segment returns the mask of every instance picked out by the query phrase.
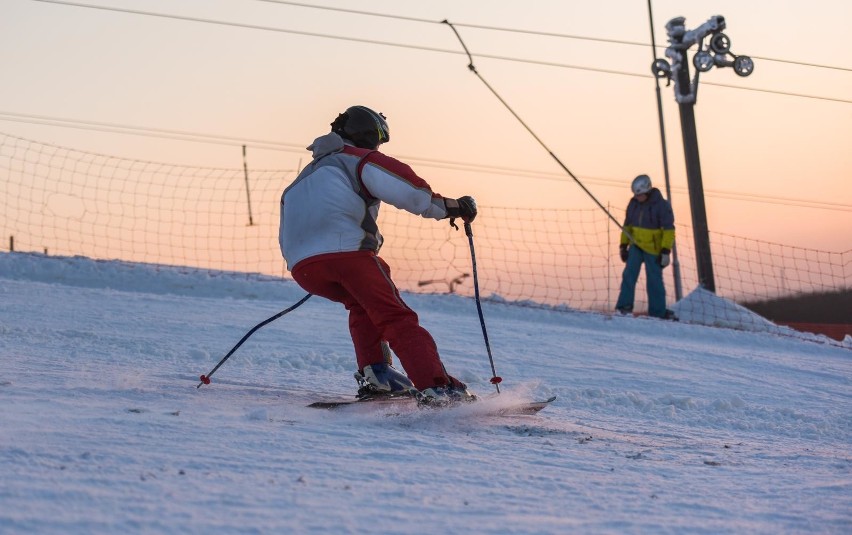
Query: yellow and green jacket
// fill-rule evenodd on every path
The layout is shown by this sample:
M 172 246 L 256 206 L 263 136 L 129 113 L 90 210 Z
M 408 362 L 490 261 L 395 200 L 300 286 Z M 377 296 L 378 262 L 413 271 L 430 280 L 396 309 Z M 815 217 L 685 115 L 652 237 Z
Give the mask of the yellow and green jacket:
M 645 202 L 639 202 L 635 197 L 630 200 L 627 209 L 623 227 L 625 231 L 631 235 L 639 248 L 648 253 L 658 255 L 663 248 L 671 250 L 675 239 L 674 216 L 670 203 L 665 199 L 657 188 L 652 188 Z M 620 244 L 625 245 L 630 243 L 628 236 L 622 231 L 620 238 Z

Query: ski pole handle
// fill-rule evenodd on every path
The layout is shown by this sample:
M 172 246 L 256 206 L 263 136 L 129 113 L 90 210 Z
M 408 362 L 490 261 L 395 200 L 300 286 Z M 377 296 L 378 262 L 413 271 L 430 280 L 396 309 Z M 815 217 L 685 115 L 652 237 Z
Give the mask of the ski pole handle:
M 464 226 L 465 232 L 468 238 L 472 239 L 473 236 L 471 223 L 465 221 Z

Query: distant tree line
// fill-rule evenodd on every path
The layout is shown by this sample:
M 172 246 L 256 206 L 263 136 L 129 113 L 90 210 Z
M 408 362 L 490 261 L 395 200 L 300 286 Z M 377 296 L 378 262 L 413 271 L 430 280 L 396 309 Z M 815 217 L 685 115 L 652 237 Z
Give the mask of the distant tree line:
M 766 318 L 775 322 L 792 322 L 838 324 L 852 324 L 852 289 L 843 289 L 838 291 L 802 294 L 774 299 L 745 302 L 739 304 Z

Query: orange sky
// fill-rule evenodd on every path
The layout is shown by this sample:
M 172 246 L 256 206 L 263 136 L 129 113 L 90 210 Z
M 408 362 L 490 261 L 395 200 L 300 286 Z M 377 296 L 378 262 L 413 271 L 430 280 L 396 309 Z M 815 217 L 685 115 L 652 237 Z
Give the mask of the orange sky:
M 467 67 L 467 57 L 457 54 L 283 33 L 256 27 L 287 29 L 462 52 L 448 26 L 248 0 L 195 1 L 85 0 L 81 3 L 231 23 L 222 25 L 23 0 L 0 3 L 0 68 L 5 74 L 0 93 L 0 131 L 103 154 L 188 165 L 242 167 L 240 144 L 209 144 L 33 124 L 11 119 L 10 114 L 51 117 L 305 146 L 347 105 L 363 103 L 387 114 L 393 137 L 385 152 L 406 159 L 445 196 L 474 195 L 482 205 L 585 208 L 595 205 Z M 852 250 L 852 157 L 848 146 L 852 135 L 852 54 L 847 39 L 852 4 L 844 1 L 657 1 L 653 1 L 657 44 L 666 45 L 665 22 L 682 15 L 692 29 L 718 13 L 726 17 L 733 52 L 755 57 L 755 74 L 741 79 L 730 69 L 714 69 L 702 75 L 696 114 L 710 230 L 769 241 L 832 251 Z M 633 175 L 647 172 L 662 188 L 663 172 L 653 78 L 570 68 L 566 65 L 645 75 L 650 72 L 651 52 L 645 47 L 483 30 L 459 26 L 480 73 L 617 218 L 621 219 Z M 502 1 L 350 2 L 328 0 L 308 3 L 417 18 L 637 42 L 650 42 L 646 1 L 575 2 L 560 0 L 528 3 Z M 672 87 L 662 87 L 675 211 L 679 223 L 690 224 L 679 119 Z M 291 170 L 306 160 L 308 152 L 263 150 L 249 143 L 250 167 Z M 847 100 L 842 102 L 742 90 L 737 86 Z M 502 56 L 563 65 L 553 66 L 485 58 L 480 55 Z M 772 61 L 767 58 L 841 67 L 830 69 Z M 452 170 L 438 161 L 476 167 L 475 171 Z

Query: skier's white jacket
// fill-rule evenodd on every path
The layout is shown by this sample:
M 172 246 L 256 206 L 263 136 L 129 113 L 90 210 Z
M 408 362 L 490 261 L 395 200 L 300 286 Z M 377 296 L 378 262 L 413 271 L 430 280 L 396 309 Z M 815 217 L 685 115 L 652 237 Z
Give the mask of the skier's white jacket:
M 284 191 L 281 198 L 279 245 L 290 271 L 302 260 L 321 254 L 358 251 L 378 251 L 383 242 L 376 222 L 381 201 L 425 218 L 440 219 L 448 217 L 443 197 L 432 191 L 430 186 L 407 165 L 378 151 L 353 147 L 334 132 L 318 137 L 307 149 L 313 152 L 313 160 Z

